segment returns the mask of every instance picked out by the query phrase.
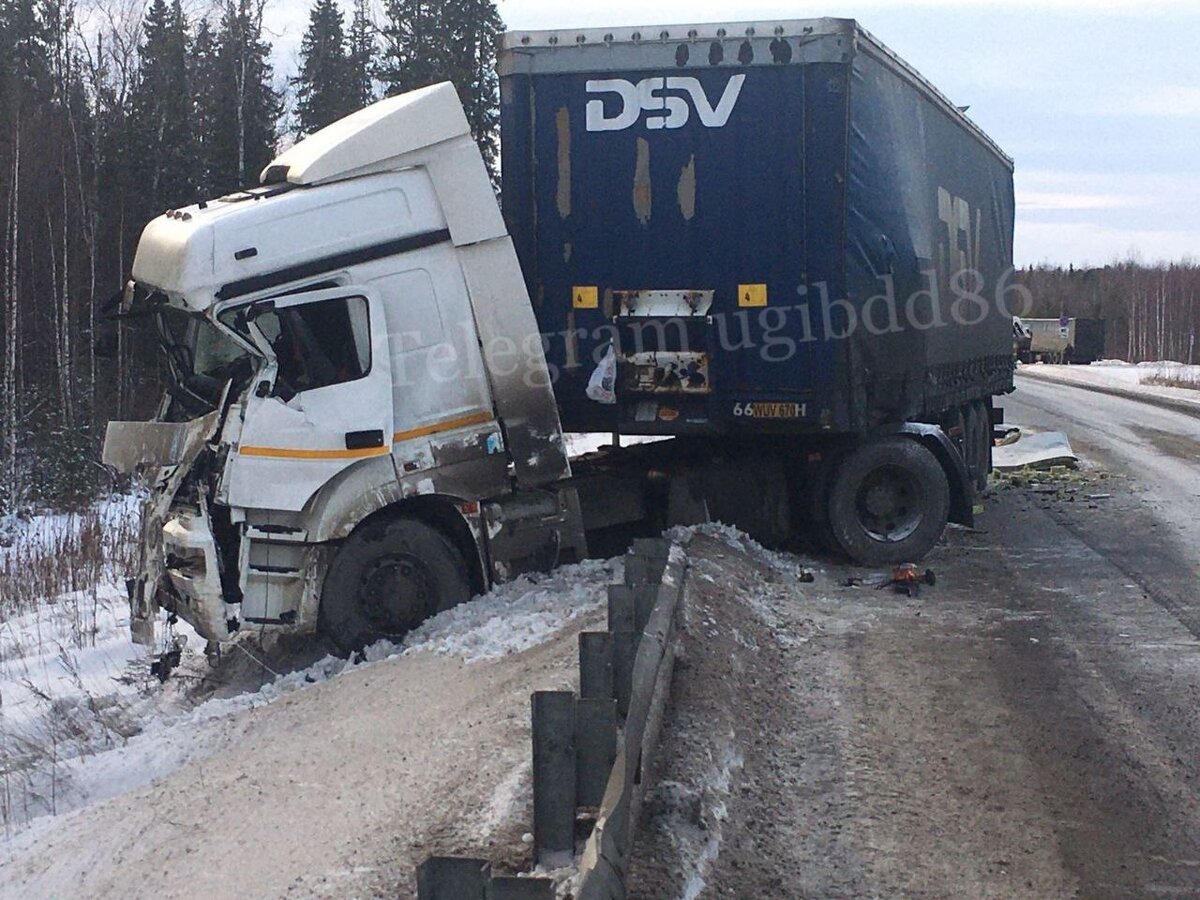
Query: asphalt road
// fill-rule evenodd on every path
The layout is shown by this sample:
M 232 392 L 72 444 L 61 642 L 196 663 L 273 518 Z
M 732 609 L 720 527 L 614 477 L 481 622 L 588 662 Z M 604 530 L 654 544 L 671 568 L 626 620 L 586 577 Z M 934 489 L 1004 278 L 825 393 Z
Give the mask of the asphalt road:
M 1023 380 L 1005 404 L 1010 422 L 1065 431 L 1090 463 L 1080 474 L 1035 485 L 1000 483 L 991 492 L 978 530 L 952 530 L 926 561 L 939 580 L 916 599 L 843 583 L 863 571 L 819 560 L 815 584 L 799 582 L 796 557 L 747 554 L 707 537 L 693 540 L 693 593 L 684 632 L 684 664 L 676 678 L 656 790 L 648 805 L 635 861 L 635 897 L 1200 897 L 1200 576 L 1195 496 L 1200 492 L 1200 420 L 1104 395 Z
M 1158 518 L 1169 525 L 1190 544 L 1197 544 L 1200 528 L 1200 418 L 1145 403 L 1027 377 L 1017 377 L 1018 391 L 1001 401 L 1009 422 L 1067 433 L 1077 451 L 1098 464 L 1133 477 L 1155 509 Z

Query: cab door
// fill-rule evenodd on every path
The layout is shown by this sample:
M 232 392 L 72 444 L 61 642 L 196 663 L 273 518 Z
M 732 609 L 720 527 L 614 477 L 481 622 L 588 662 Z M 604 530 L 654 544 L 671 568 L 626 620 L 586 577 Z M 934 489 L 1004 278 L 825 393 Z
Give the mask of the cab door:
M 371 288 L 341 287 L 251 303 L 239 312 L 246 329 L 268 362 L 249 390 L 239 440 L 227 468 L 229 506 L 299 511 L 316 491 L 348 467 L 376 457 L 390 457 L 393 434 L 392 387 L 388 335 L 379 298 Z

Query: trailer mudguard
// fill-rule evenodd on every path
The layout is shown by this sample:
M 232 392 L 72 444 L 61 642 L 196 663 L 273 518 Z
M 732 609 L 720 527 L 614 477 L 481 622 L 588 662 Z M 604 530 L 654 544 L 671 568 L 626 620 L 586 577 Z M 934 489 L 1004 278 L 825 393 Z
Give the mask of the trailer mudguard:
M 974 527 L 976 492 L 965 461 L 947 434 L 938 426 L 926 423 L 906 422 L 883 426 L 872 431 L 870 437 L 875 438 L 897 435 L 909 436 L 921 442 L 933 451 L 946 474 L 950 486 L 951 500 L 949 521 L 967 527 Z

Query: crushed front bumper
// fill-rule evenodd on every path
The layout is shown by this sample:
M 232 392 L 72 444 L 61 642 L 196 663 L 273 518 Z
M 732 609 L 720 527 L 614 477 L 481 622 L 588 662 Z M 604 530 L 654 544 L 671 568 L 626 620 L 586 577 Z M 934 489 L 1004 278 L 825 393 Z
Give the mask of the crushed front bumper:
M 221 580 L 217 548 L 208 519 L 202 510 L 172 510 L 162 528 L 162 553 L 165 585 L 161 585 L 158 592 L 158 604 L 172 612 L 191 625 L 207 640 L 226 641 L 230 639 L 229 621 Z

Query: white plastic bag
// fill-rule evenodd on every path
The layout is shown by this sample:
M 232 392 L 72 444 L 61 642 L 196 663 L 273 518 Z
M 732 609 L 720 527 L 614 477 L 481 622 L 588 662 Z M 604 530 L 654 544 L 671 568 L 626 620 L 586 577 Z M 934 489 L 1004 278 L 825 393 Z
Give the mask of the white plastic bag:
M 617 369 L 615 354 L 611 343 L 605 354 L 591 375 L 586 390 L 586 395 L 594 401 L 604 404 L 615 404 L 616 398 L 614 389 Z

